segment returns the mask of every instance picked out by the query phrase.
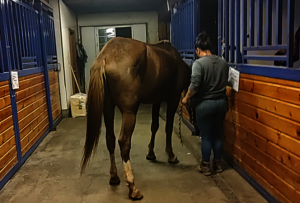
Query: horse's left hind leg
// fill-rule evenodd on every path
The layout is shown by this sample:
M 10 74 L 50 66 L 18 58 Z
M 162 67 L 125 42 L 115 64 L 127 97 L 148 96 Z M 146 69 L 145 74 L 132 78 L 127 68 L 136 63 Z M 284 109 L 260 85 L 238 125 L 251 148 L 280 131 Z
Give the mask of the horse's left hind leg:
M 167 106 L 166 125 L 166 153 L 167 153 L 169 157 L 168 162 L 171 163 L 179 163 L 179 161 L 175 155 L 174 155 L 172 147 L 172 136 L 174 119 L 177 108 L 180 100 L 179 100 L 180 98 L 176 99 L 171 99 L 168 103 L 167 101 Z
M 158 104 L 153 104 L 152 109 L 152 118 L 151 131 L 152 133 L 150 142 L 148 146 L 149 150 L 147 156 L 146 155 L 147 160 L 155 160 L 156 158 L 154 151 L 155 139 L 155 137 L 159 127 L 159 112 L 161 103 L 156 103 Z
M 132 112 L 128 111 L 122 111 L 122 124 L 121 131 L 119 139 L 119 143 L 123 162 L 124 171 L 124 175 L 126 180 L 126 184 L 129 188 L 129 198 L 133 199 L 134 200 L 139 200 L 143 198 L 143 196 L 140 192 L 136 187 L 134 183 L 134 178 L 131 167 L 130 158 L 131 141 L 132 133 L 133 133 L 136 121 L 136 111 Z

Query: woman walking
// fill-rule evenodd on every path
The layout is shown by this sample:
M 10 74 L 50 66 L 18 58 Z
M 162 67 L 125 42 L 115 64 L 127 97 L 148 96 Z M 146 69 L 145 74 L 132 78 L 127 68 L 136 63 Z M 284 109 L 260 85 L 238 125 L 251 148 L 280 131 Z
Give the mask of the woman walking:
M 196 103 L 195 108 L 197 122 L 201 135 L 202 141 L 201 145 L 202 157 L 201 163 L 198 170 L 205 175 L 211 175 L 210 161 L 211 151 L 212 149 L 214 154 L 213 167 L 217 173 L 223 172 L 220 164 L 222 155 L 222 132 L 223 124 L 228 108 L 228 102 L 226 94 L 226 87 L 228 83 L 228 75 L 229 67 L 225 60 L 216 56 L 211 54 L 210 40 L 206 33 L 202 32 L 198 36 L 195 43 L 196 54 L 200 57 L 193 63 L 191 81 L 187 94 L 182 101 L 186 106 L 190 101 L 191 97 L 194 97 Z

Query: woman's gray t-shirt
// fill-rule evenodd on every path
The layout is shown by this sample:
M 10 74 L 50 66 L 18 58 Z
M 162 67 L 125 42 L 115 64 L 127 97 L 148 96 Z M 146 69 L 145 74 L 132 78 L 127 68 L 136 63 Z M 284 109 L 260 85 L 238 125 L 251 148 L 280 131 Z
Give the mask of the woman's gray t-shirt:
M 226 87 L 228 83 L 229 66 L 226 61 L 217 56 L 211 55 L 209 56 L 205 56 L 201 58 L 196 60 L 193 64 L 192 69 L 191 83 L 188 89 L 195 91 L 196 93 L 194 97 L 196 101 L 200 101 L 210 99 L 221 99 L 226 98 Z

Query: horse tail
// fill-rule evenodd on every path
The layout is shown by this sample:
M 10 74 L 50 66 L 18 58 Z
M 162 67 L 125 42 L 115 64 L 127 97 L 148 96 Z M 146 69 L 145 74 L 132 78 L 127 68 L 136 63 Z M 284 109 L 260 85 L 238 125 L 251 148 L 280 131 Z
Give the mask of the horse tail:
M 96 154 L 95 153 L 99 141 L 100 133 L 102 122 L 102 116 L 104 107 L 105 87 L 105 59 L 103 65 L 97 66 L 94 64 L 91 69 L 90 76 L 89 88 L 87 96 L 87 120 L 86 133 L 86 137 L 81 164 L 81 176 L 84 171 L 91 157 L 92 153 Z

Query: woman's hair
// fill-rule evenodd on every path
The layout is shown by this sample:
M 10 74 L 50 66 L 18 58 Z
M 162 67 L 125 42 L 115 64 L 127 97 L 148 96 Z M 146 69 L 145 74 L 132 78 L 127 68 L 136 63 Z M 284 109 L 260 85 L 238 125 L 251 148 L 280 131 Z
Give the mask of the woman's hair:
M 200 49 L 204 51 L 205 50 L 210 50 L 211 48 L 210 38 L 207 36 L 206 32 L 201 32 L 197 37 L 195 43 L 195 49 L 199 48 Z

